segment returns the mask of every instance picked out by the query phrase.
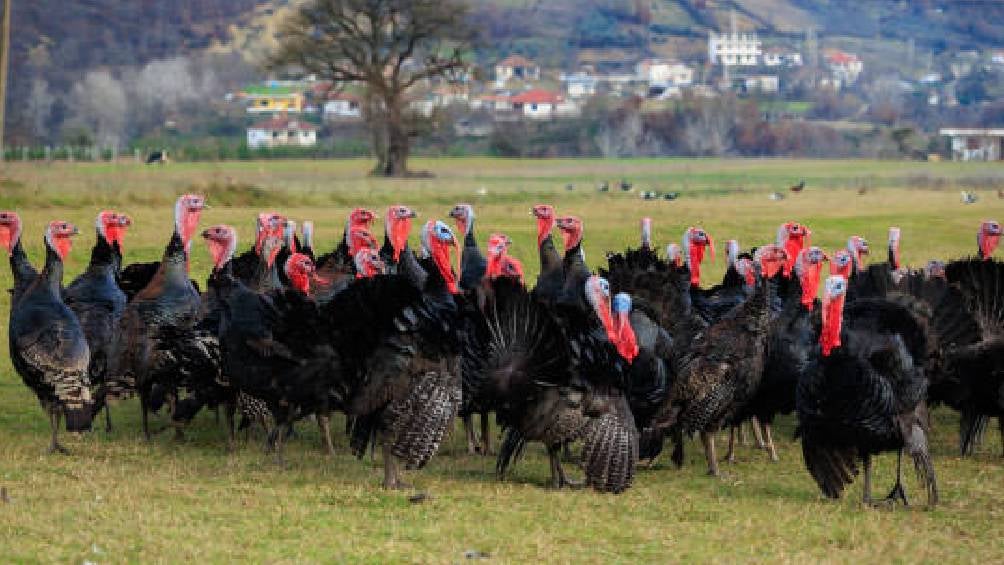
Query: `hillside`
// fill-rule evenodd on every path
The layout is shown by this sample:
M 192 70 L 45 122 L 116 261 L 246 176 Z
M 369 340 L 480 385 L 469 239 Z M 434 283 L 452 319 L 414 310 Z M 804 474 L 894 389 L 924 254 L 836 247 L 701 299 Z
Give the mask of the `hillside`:
M 759 32 L 767 45 L 777 44 L 806 49 L 806 31 L 813 30 L 820 48 L 837 47 L 858 53 L 872 72 L 911 71 L 938 66 L 938 60 L 960 50 L 1004 46 L 1004 3 L 936 0 L 870 0 L 864 3 L 853 0 L 472 0 L 472 17 L 480 31 L 479 62 L 488 67 L 491 62 L 511 52 L 523 53 L 549 68 L 572 68 L 587 63 L 606 70 L 626 66 L 644 56 L 664 56 L 701 64 L 705 57 L 708 30 L 728 30 L 735 21 L 736 29 Z M 56 128 L 73 106 L 66 98 L 88 69 L 109 68 L 114 74 L 155 61 L 179 56 L 198 57 L 205 53 L 232 55 L 246 65 L 238 68 L 228 62 L 220 65 L 220 75 L 233 74 L 215 81 L 223 89 L 251 73 L 273 41 L 277 23 L 297 0 L 93 0 L 70 2 L 62 0 L 28 0 L 15 3 L 10 105 L 13 139 L 37 137 L 39 130 Z M 56 105 L 41 125 L 29 106 L 40 101 Z

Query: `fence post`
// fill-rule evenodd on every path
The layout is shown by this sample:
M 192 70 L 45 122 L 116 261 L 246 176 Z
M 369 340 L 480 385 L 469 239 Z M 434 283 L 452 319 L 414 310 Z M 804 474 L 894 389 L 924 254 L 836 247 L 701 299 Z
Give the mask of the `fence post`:
M 72 163 L 75 161 L 74 148 L 72 145 L 71 146 L 67 146 L 67 148 L 68 162 Z
M 29 159 L 29 150 L 28 146 L 22 146 L 22 161 L 26 163 Z

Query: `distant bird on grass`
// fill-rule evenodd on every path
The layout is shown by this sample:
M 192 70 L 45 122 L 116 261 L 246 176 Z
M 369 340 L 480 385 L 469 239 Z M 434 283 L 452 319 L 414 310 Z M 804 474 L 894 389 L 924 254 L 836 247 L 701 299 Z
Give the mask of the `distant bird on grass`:
M 608 192 L 609 190 L 609 182 L 607 181 L 603 181 L 597 186 L 597 190 L 600 192 Z
M 679 192 L 670 192 L 663 195 L 663 199 L 666 200 L 671 201 L 676 199 L 682 194 Z
M 963 204 L 972 204 L 977 202 L 978 198 L 976 194 L 972 192 L 966 191 L 961 191 L 960 196 L 961 196 L 961 200 Z
M 779 201 L 784 199 L 785 195 L 779 192 L 774 192 L 769 195 L 769 199 L 773 201 Z
M 799 183 L 795 185 L 790 186 L 790 191 L 793 192 L 800 192 L 804 189 L 805 185 L 805 180 L 801 179 Z
M 168 155 L 166 150 L 155 150 L 149 154 L 145 162 L 147 165 L 154 164 L 166 164 L 168 161 Z
M 568 191 L 574 191 L 575 187 L 573 183 L 569 183 L 565 185 L 565 189 Z
M 620 189 L 623 191 L 627 192 L 632 190 L 633 188 L 633 184 L 626 180 L 622 179 L 620 183 Z

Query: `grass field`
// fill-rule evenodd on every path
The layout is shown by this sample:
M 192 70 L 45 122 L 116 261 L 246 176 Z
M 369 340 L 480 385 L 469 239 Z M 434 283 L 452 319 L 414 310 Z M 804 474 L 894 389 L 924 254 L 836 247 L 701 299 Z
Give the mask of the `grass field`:
M 182 445 L 163 435 L 148 445 L 140 440 L 137 402 L 115 406 L 116 431 L 66 439 L 72 457 L 45 456 L 48 422 L 4 355 L 0 356 L 0 486 L 8 490 L 11 503 L 0 503 L 0 557 L 3 561 L 116 562 L 128 561 L 239 560 L 279 562 L 382 561 L 457 562 L 483 555 L 502 562 L 719 561 L 996 561 L 1004 552 L 998 526 L 1004 514 L 1004 464 L 999 437 L 992 432 L 977 457 L 962 459 L 955 454 L 957 416 L 939 409 L 933 444 L 943 503 L 935 510 L 862 508 L 858 483 L 841 502 L 824 500 L 803 468 L 790 417 L 779 422 L 780 464 L 768 463 L 763 452 L 745 447 L 723 480 L 706 478 L 699 446 L 689 443 L 685 468 L 676 471 L 665 461 L 639 473 L 634 487 L 623 496 L 546 489 L 547 465 L 540 446 L 532 446 L 506 482 L 495 480 L 493 459 L 466 456 L 457 432 L 427 469 L 408 478 L 430 498 L 413 506 L 405 493 L 380 490 L 380 461 L 352 459 L 340 434 L 334 459 L 323 457 L 314 427 L 305 423 L 288 451 L 288 468 L 278 468 L 262 454 L 257 436 L 235 454 L 224 453 L 224 433 L 209 414 L 200 417 Z M 24 240 L 33 259 L 41 257 L 41 227 L 52 218 L 68 219 L 85 228 L 68 264 L 68 278 L 85 268 L 92 239 L 90 227 L 99 208 L 113 206 L 135 218 L 126 242 L 126 261 L 157 259 L 171 231 L 173 198 L 182 191 L 205 191 L 213 208 L 205 212 L 202 224 L 233 223 L 248 242 L 254 212 L 276 207 L 296 219 L 314 219 L 318 249 L 333 248 L 351 206 L 383 207 L 398 200 L 416 207 L 422 219 L 444 216 L 453 202 L 468 201 L 476 206 L 479 240 L 499 229 L 514 237 L 514 252 L 533 274 L 537 269 L 530 205 L 543 201 L 583 218 L 589 264 L 600 265 L 604 251 L 636 244 L 638 218 L 652 216 L 658 245 L 678 240 L 686 226 L 700 223 L 720 241 L 735 237 L 746 247 L 770 240 L 781 221 L 800 220 L 813 228 L 813 242 L 831 250 L 856 233 L 872 241 L 874 260 L 883 260 L 886 231 L 891 224 L 903 228 L 903 259 L 910 264 L 972 253 L 979 220 L 1003 215 L 1004 168 L 995 164 L 758 160 L 417 160 L 413 166 L 437 173 L 433 179 L 383 180 L 366 177 L 367 161 L 259 162 L 148 167 L 131 164 L 9 164 L 0 173 L 0 209 L 15 208 L 25 220 Z M 890 456 L 879 459 L 875 495 L 892 485 L 895 460 Z M 683 191 L 677 201 L 641 202 L 637 190 Z M 766 196 L 806 178 L 806 191 L 775 203 Z M 597 182 L 634 181 L 633 193 L 597 193 Z M 192 260 L 194 277 L 206 277 L 209 256 L 197 242 Z M 959 204 L 959 189 L 975 190 L 982 198 L 971 207 Z M 708 282 L 721 276 L 722 259 L 708 268 Z M 10 272 L 0 269 L 0 288 L 10 287 Z M 8 294 L 1 294 L 0 310 L 9 311 Z M 907 489 L 919 494 L 915 479 L 908 477 Z

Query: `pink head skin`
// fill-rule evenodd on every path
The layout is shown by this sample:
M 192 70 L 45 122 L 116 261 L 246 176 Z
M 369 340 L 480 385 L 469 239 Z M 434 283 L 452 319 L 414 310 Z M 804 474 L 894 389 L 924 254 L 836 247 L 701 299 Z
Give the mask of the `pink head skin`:
M 22 229 L 22 223 L 17 213 L 12 211 L 0 211 L 0 244 L 6 249 L 9 256 L 12 254 L 14 248 L 20 240 Z
M 532 214 L 537 218 L 538 226 L 538 246 L 539 248 L 555 226 L 556 218 L 554 209 L 552 206 L 544 204 L 537 204 L 532 209 Z
M 356 253 L 363 249 L 371 249 L 375 250 L 379 247 L 377 241 L 368 229 L 364 227 L 352 227 L 348 235 L 349 254 L 354 257 Z
M 746 285 L 751 287 L 755 285 L 756 281 L 756 275 L 753 261 L 747 257 L 743 257 L 736 260 L 734 267 L 736 271 L 743 279 Z
M 810 245 L 811 237 L 811 231 L 804 225 L 797 222 L 788 222 L 780 226 L 778 233 L 778 239 L 777 244 L 783 247 L 787 254 L 788 258 L 784 266 L 784 274 L 787 278 L 791 275 L 794 264 L 802 250 Z
M 510 242 L 509 238 L 504 234 L 498 233 L 494 233 L 489 237 L 487 249 L 487 259 L 485 275 L 486 279 L 491 280 L 503 275 L 504 266 L 506 262 L 507 253 Z
M 641 247 L 644 249 L 652 249 L 652 219 L 649 217 L 645 217 L 641 219 L 640 227 L 641 229 Z
M 406 245 L 411 229 L 411 220 L 417 216 L 416 212 L 407 206 L 401 205 L 393 205 L 388 208 L 386 219 L 386 232 L 393 248 L 393 260 L 397 262 Z
M 444 222 L 430 220 L 423 228 L 423 243 L 427 246 L 426 250 L 433 260 L 446 284 L 449 291 L 454 294 L 459 293 L 457 278 L 452 265 L 451 249 L 457 249 L 457 240 L 453 233 Z
M 235 253 L 237 245 L 237 233 L 235 228 L 231 226 L 222 224 L 210 227 L 203 231 L 201 235 L 205 240 L 213 261 L 214 270 L 218 271 L 224 267 L 227 262 L 231 260 Z
M 691 274 L 691 284 L 694 286 L 700 286 L 701 267 L 704 257 L 705 249 L 709 249 L 712 261 L 714 258 L 714 242 L 710 235 L 706 231 L 699 227 L 690 227 L 685 232 L 683 237 L 682 248 L 684 260 L 685 264 L 689 267 Z
M 830 275 L 840 275 L 846 279 L 850 277 L 854 266 L 854 260 L 850 252 L 846 249 L 839 249 L 831 256 L 830 271 Z
M 888 246 L 889 260 L 893 269 L 901 269 L 900 248 L 901 229 L 897 227 L 890 227 L 888 233 Z
M 256 231 L 255 250 L 256 254 L 261 254 L 262 245 L 267 237 L 271 237 L 282 238 L 286 220 L 285 216 L 273 211 L 259 213 L 256 219 Z
M 98 234 L 102 237 L 110 244 L 118 244 L 119 249 L 123 250 L 124 237 L 128 227 L 131 225 L 131 219 L 127 216 L 111 210 L 106 210 L 99 213 L 95 223 Z
M 313 261 L 306 255 L 299 253 L 293 253 L 287 259 L 283 268 L 286 275 L 290 281 L 290 285 L 297 290 L 305 294 L 310 294 L 310 281 L 318 279 Z
M 565 252 L 580 244 L 583 236 L 583 224 L 580 218 L 573 216 L 564 216 L 556 219 L 556 224 L 561 233 L 563 239 Z
M 524 281 L 524 271 L 522 263 L 516 258 L 507 255 L 502 258 L 501 271 L 501 276 L 503 276 L 519 280 L 522 284 Z
M 70 252 L 72 245 L 72 237 L 79 234 L 77 227 L 72 223 L 60 220 L 56 220 L 48 223 L 45 233 L 45 241 L 59 256 L 61 260 L 65 260 Z
M 802 294 L 801 303 L 809 311 L 813 310 L 815 298 L 818 292 L 823 263 L 829 259 L 824 252 L 818 247 L 813 246 L 802 250 L 795 264 L 794 271 L 799 278 Z
M 356 278 L 370 278 L 385 273 L 385 264 L 376 249 L 364 248 L 358 251 L 353 257 L 354 264 L 356 269 Z
M 981 223 L 978 235 L 978 246 L 979 256 L 985 260 L 989 260 L 1000 241 L 1002 233 L 1002 229 L 1001 224 L 993 220 L 986 220 Z
M 783 247 L 773 244 L 768 244 L 758 248 L 754 256 L 755 263 L 759 265 L 762 276 L 768 279 L 775 277 L 783 268 L 787 261 L 787 254 Z
M 842 324 L 842 317 L 847 288 L 847 280 L 840 275 L 832 275 L 826 279 L 824 287 L 822 318 L 822 328 L 819 340 L 823 355 L 828 357 L 833 349 L 841 346 L 840 336 Z
M 473 207 L 469 204 L 461 203 L 454 206 L 448 215 L 456 221 L 457 229 L 458 234 L 468 235 L 473 225 L 474 214 Z
M 181 238 L 187 253 L 189 251 L 192 238 L 196 230 L 203 210 L 207 208 L 205 199 L 202 195 L 186 194 L 179 197 L 176 202 L 175 209 L 175 229 Z
M 864 256 L 869 253 L 869 249 L 867 241 L 862 236 L 851 236 L 848 240 L 847 248 L 853 260 L 856 272 L 864 269 Z

